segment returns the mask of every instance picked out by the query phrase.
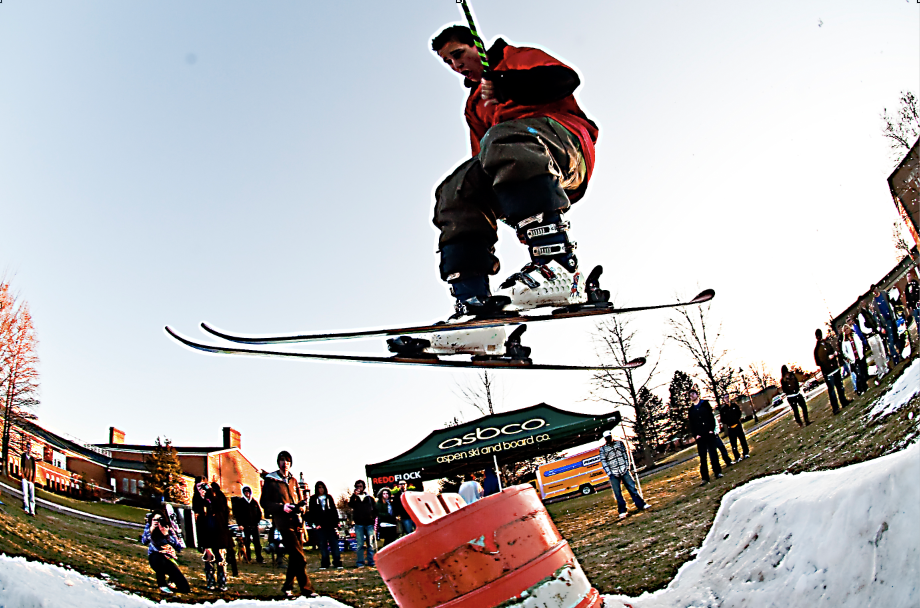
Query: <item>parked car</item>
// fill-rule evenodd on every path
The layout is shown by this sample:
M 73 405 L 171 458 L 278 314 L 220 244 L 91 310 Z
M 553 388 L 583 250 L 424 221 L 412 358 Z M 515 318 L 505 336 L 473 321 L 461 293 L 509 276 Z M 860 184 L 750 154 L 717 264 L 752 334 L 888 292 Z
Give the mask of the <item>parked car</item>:
M 815 378 L 811 378 L 801 385 L 800 389 L 804 393 L 809 392 L 816 388 L 820 385 L 820 381 Z
M 771 406 L 775 407 L 782 404 L 786 396 L 784 393 L 779 393 L 772 399 Z

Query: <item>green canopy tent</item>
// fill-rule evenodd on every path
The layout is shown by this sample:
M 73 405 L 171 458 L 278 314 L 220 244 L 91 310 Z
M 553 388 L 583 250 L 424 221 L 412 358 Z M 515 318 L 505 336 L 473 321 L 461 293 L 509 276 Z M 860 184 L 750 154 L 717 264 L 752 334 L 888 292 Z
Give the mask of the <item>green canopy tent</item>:
M 365 469 L 374 491 L 383 486 L 389 487 L 403 479 L 413 483 L 482 470 L 499 464 L 517 462 L 559 451 L 601 439 L 603 431 L 619 425 L 621 419 L 619 412 L 600 415 L 588 415 L 565 411 L 543 403 L 527 408 L 483 417 L 465 424 L 434 431 L 414 447 L 395 458 L 375 464 L 366 465 Z

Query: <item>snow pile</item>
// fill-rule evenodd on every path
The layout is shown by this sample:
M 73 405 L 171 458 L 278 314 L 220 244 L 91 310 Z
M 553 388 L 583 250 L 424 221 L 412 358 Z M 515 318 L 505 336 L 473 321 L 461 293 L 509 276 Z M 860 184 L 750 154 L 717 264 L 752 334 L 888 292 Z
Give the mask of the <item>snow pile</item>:
M 920 392 L 920 357 L 907 368 L 884 395 L 876 401 L 868 415 L 869 419 L 885 417 L 895 412 L 904 406 L 916 395 Z
M 0 554 L 0 608 L 148 608 L 159 605 L 147 599 L 110 589 L 104 581 L 88 577 L 64 568 Z M 236 600 L 229 603 L 219 599 L 212 603 L 194 604 L 195 608 L 214 605 L 229 606 L 240 608 L 253 608 L 266 606 L 324 608 L 342 608 L 346 606 L 329 598 L 306 599 L 299 598 L 292 600 L 272 601 Z M 193 606 L 188 604 L 168 603 L 172 607 Z M 153 585 L 153 573 L 151 569 L 151 585 Z
M 817 606 L 850 607 L 884 606 L 893 607 L 920 606 L 920 443 L 889 456 L 831 471 L 775 476 L 756 480 L 725 495 L 713 526 L 694 560 L 684 565 L 667 588 L 635 599 L 608 595 L 604 608 L 672 608 L 759 607 L 810 608 Z

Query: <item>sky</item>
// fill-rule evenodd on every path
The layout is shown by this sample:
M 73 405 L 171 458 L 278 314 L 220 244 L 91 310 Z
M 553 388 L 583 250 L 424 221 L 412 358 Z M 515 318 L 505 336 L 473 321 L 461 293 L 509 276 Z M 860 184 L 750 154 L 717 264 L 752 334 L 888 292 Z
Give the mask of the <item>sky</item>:
M 0 235 L 0 270 L 31 306 L 40 342 L 42 381 L 40 423 L 92 443 L 106 441 L 109 425 L 125 431 L 128 443 L 150 443 L 162 435 L 179 445 L 219 445 L 224 425 L 241 431 L 244 454 L 269 470 L 279 449 L 288 449 L 308 481 L 325 480 L 336 493 L 364 474 L 364 465 L 395 457 L 456 416 L 469 420 L 479 415 L 455 394 L 476 372 L 216 356 L 188 350 L 166 337 L 164 325 L 203 341 L 198 322 L 241 333 L 287 333 L 415 324 L 442 319 L 452 312 L 452 300 L 437 274 L 436 232 L 430 221 L 436 183 L 471 153 L 462 110 L 467 90 L 429 49 L 429 40 L 440 28 L 463 18 L 454 1 L 350 2 L 84 2 L 6 0 L 0 4 Z M 890 228 L 898 218 L 885 181 L 897 162 L 882 134 L 881 112 L 896 108 L 901 91 L 920 89 L 920 5 L 904 0 L 654 3 L 597 0 L 473 0 L 483 37 L 544 48 L 580 72 L 579 104 L 600 126 L 596 168 L 587 196 L 568 214 L 582 267 L 604 264 L 603 284 L 622 306 L 663 302 L 713 287 L 712 318 L 721 324 L 720 344 L 738 366 L 763 360 L 774 374 L 784 362 L 812 365 L 813 332 L 896 263 Z M 545 401 L 562 409 L 601 414 L 612 407 L 593 398 L 589 372 L 498 372 L 501 412 Z M 597 364 L 593 320 L 583 319 L 532 326 L 525 336 L 536 362 Z M 655 381 L 663 397 L 674 369 L 693 372 L 687 358 L 666 340 L 668 313 L 650 312 L 632 317 L 638 349 L 662 358 Z M 526 254 L 509 229 L 501 229 L 502 278 L 524 264 Z M 315 348 L 385 355 L 382 339 Z

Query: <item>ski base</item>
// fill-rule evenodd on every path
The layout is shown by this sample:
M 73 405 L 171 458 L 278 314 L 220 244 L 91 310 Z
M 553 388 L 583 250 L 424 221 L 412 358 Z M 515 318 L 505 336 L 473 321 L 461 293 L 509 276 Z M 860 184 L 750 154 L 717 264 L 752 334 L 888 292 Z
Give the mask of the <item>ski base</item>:
M 645 358 L 637 358 L 622 366 L 590 366 L 543 364 L 535 364 L 529 358 L 495 357 L 474 357 L 468 360 L 454 360 L 442 359 L 435 355 L 420 354 L 416 355 L 397 355 L 388 357 L 365 355 L 349 355 L 326 353 L 310 353 L 275 351 L 247 348 L 230 347 L 198 343 L 179 334 L 167 325 L 164 329 L 172 338 L 193 349 L 217 354 L 272 357 L 362 363 L 382 363 L 437 367 L 462 368 L 519 369 L 551 371 L 583 371 L 628 370 L 640 367 L 646 363 Z
M 606 303 L 577 305 L 558 309 L 549 314 L 536 314 L 528 315 L 520 314 L 483 319 L 475 318 L 465 322 L 453 323 L 440 322 L 428 325 L 328 333 L 304 334 L 281 336 L 246 336 L 225 332 L 212 327 L 204 322 L 200 323 L 203 330 L 217 337 L 234 343 L 263 345 L 351 339 L 395 336 L 464 330 L 478 328 L 486 328 L 562 319 L 619 314 L 687 306 L 708 302 L 714 298 L 715 291 L 708 288 L 689 301 L 624 308 L 614 308 Z

